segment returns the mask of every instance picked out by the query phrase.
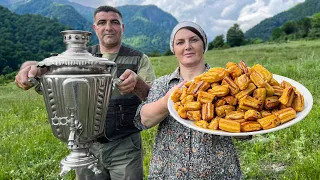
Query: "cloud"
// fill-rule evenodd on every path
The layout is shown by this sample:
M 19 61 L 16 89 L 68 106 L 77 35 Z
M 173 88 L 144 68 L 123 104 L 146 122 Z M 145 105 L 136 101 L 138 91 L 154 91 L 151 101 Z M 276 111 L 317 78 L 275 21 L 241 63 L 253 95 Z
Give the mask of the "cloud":
M 238 23 L 243 31 L 246 31 L 251 28 L 255 25 L 259 23 L 263 20 L 267 18 L 271 17 L 296 5 L 298 3 L 306 1 L 304 0 L 270 0 L 269 2 L 262 0 L 256 0 L 254 3 L 246 5 L 240 12 L 240 14 L 237 20 Z
M 231 4 L 231 5 L 224 8 L 221 14 L 221 17 L 225 18 L 226 17 L 230 14 L 235 10 L 236 10 L 236 4 Z
M 210 42 L 216 35 L 226 34 L 228 30 L 234 23 L 238 23 L 244 32 L 251 28 L 263 20 L 290 8 L 300 2 L 304 2 L 306 0 L 182 0 L 120 0 L 70 0 L 87 6 L 96 7 L 102 5 L 121 6 L 129 4 L 132 5 L 148 5 L 153 4 L 165 11 L 171 14 L 179 21 L 193 21 L 199 24 L 206 31 Z

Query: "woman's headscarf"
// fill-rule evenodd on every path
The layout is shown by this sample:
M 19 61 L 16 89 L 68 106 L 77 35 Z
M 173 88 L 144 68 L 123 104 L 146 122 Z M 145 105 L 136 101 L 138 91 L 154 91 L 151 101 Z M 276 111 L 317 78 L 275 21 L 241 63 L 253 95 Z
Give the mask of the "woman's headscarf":
M 177 24 L 172 31 L 170 38 L 170 50 L 174 53 L 173 47 L 174 43 L 174 39 L 176 32 L 183 28 L 187 28 L 187 30 L 189 26 L 198 32 L 193 32 L 196 34 L 201 38 L 204 44 L 204 52 L 206 52 L 208 48 L 207 37 L 207 36 L 203 29 L 197 24 L 193 22 L 189 21 L 184 21 Z

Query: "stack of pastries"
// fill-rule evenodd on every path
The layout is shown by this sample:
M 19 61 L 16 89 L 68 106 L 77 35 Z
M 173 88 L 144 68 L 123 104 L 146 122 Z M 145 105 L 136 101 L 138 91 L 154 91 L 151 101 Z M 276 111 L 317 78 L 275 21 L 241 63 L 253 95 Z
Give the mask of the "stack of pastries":
M 296 113 L 302 111 L 304 107 L 304 96 L 293 86 L 289 82 L 283 81 L 279 83 L 273 77 L 272 73 L 258 63 L 249 68 L 242 60 L 238 64 L 232 62 L 228 62 L 225 68 L 218 67 L 212 68 L 208 71 L 198 76 L 192 81 L 186 82 L 182 88 L 175 89 L 170 98 L 174 103 L 174 107 L 180 117 L 184 119 L 192 120 L 197 126 L 208 129 L 215 130 L 220 130 L 228 132 L 246 132 L 264 130 L 272 128 L 296 118 Z

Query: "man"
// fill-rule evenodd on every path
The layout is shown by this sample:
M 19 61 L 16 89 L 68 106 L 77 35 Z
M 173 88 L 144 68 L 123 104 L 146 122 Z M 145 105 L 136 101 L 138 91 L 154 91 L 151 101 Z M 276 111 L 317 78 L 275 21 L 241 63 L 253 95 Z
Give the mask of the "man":
M 115 8 L 108 6 L 101 6 L 96 9 L 94 13 L 94 21 L 93 28 L 99 40 L 99 45 L 89 47 L 88 51 L 97 56 L 101 56 L 117 63 L 117 75 L 123 82 L 118 85 L 112 93 L 109 104 L 105 130 L 105 137 L 99 138 L 90 150 L 98 157 L 99 161 L 98 169 L 103 171 L 101 174 L 95 175 L 91 170 L 84 168 L 76 170 L 77 179 L 110 179 L 118 180 L 125 179 L 138 180 L 143 179 L 143 165 L 142 148 L 140 132 L 134 125 L 133 121 L 138 105 L 147 97 L 150 87 L 151 82 L 155 79 L 154 70 L 147 56 L 138 51 L 122 46 L 121 43 L 124 27 L 122 20 L 122 14 Z M 18 87 L 26 90 L 31 87 L 27 79 L 31 77 L 40 76 L 44 73 L 40 69 L 36 67 L 36 61 L 30 61 L 24 63 L 17 75 L 15 81 Z

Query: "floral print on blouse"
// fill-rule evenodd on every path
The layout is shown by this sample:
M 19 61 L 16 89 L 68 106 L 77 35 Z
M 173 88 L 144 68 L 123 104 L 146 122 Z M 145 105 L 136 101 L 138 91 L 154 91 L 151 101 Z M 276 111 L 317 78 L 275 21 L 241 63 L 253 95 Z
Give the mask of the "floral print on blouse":
M 191 180 L 198 179 L 209 180 L 238 179 L 242 179 L 242 174 L 236 150 L 231 137 L 214 135 L 200 132 L 189 128 L 181 124 L 169 115 L 159 124 L 157 134 L 155 140 L 152 158 L 150 163 L 148 179 L 171 180 Z M 178 68 L 171 74 L 156 79 L 153 83 L 146 101 L 139 106 L 135 119 L 136 126 L 141 129 L 147 129 L 141 123 L 140 112 L 142 105 L 148 103 L 156 101 L 167 93 L 174 86 L 183 81 Z M 210 68 L 206 63 L 206 71 Z

